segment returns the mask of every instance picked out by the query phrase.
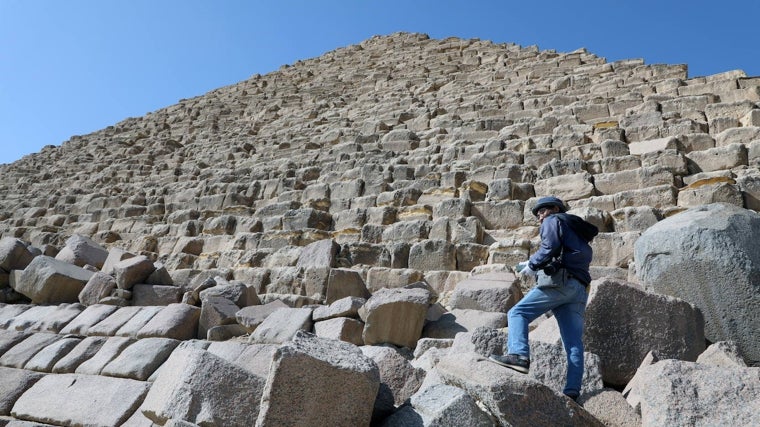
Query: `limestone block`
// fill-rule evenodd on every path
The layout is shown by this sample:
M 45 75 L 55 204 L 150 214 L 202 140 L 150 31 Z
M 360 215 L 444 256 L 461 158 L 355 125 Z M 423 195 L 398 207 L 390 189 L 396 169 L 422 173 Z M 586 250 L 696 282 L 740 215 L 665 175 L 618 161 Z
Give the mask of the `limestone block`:
M 314 332 L 316 336 L 323 338 L 343 341 L 360 346 L 364 345 L 362 335 L 364 327 L 364 323 L 354 318 L 342 317 L 336 317 L 325 320 L 315 321 L 314 326 Z
M 423 280 L 424 276 L 422 271 L 414 269 L 402 268 L 398 269 L 382 267 L 371 267 L 367 273 L 366 285 L 369 292 L 374 293 L 383 288 L 400 288 Z
M 425 376 L 425 371 L 421 369 L 413 367 L 408 359 L 412 355 L 406 355 L 396 348 L 387 346 L 363 346 L 360 349 L 363 354 L 374 361 L 379 370 L 381 387 L 387 387 L 391 392 L 394 398 L 394 405 L 401 405 L 418 390 Z
M 202 300 L 201 314 L 199 319 L 197 336 L 201 338 L 207 338 L 207 334 L 209 329 L 216 326 L 227 325 L 236 323 L 236 313 L 241 309 L 234 302 L 226 298 L 215 296 L 211 296 Z
M 505 313 L 521 299 L 523 294 L 520 289 L 519 282 L 512 273 L 486 273 L 473 275 L 457 284 L 449 299 L 448 305 L 453 309 L 470 309 L 491 312 L 500 312 Z
M 327 320 L 333 318 L 342 317 L 358 318 L 358 310 L 366 301 L 367 299 L 353 296 L 349 296 L 335 301 L 326 306 L 321 306 L 314 309 L 313 316 L 313 320 L 316 321 Z
M 24 369 L 42 372 L 51 372 L 56 363 L 78 345 L 82 338 L 78 337 L 72 337 L 64 336 L 64 337 L 50 344 L 43 348 L 38 352 L 24 365 Z
M 247 306 L 261 304 L 254 287 L 250 287 L 243 283 L 239 282 L 228 282 L 220 277 L 216 285 L 203 290 L 198 293 L 201 301 L 211 297 L 220 297 L 225 298 L 231 301 L 241 308 Z
M 416 133 L 410 130 L 404 129 L 394 129 L 383 136 L 381 140 L 381 146 L 383 150 L 390 151 L 396 151 L 401 152 L 413 150 L 419 147 L 420 140 Z
M 28 338 L 31 334 L 30 332 L 12 331 L 10 330 L 0 329 L 0 356 L 20 342 Z
M 403 241 L 407 242 L 427 239 L 432 225 L 431 221 L 425 220 L 413 220 L 411 221 L 400 221 L 391 225 L 384 230 L 382 234 L 382 239 L 384 242 Z
M 354 297 L 366 299 L 370 297 L 370 293 L 366 286 L 364 281 L 358 271 L 338 268 L 330 269 L 327 285 L 326 303 L 329 304 L 347 297 Z
M 140 307 L 128 306 L 130 307 L 121 307 L 110 315 L 94 325 L 89 327 L 88 331 L 88 335 L 105 336 L 110 336 L 115 335 L 118 330 L 134 316 L 144 308 Z
M 746 148 L 743 144 L 731 144 L 701 151 L 697 151 L 689 153 L 685 156 L 689 159 L 689 168 L 692 173 L 703 172 L 708 172 L 720 170 L 731 169 L 739 166 L 748 165 L 748 152 Z
M 466 332 L 459 333 L 452 341 L 446 354 L 465 353 L 473 352 L 486 357 L 491 354 L 502 354 L 507 345 L 507 334 L 505 329 L 501 328 L 497 329 L 486 326 L 478 326 Z
M 116 357 L 127 347 L 136 341 L 135 339 L 126 337 L 109 337 L 99 347 L 94 355 L 88 359 L 81 361 L 74 370 L 75 373 L 93 375 L 99 375 L 104 367 Z M 91 353 L 91 348 L 86 349 L 82 348 L 83 353 L 76 353 L 81 356 L 84 352 Z M 87 344 L 93 344 L 92 342 Z M 77 349 L 75 348 L 72 352 Z
M 478 219 L 486 229 L 501 229 L 512 228 L 520 226 L 522 222 L 522 213 L 524 205 L 523 201 L 505 201 L 501 202 L 476 202 L 472 204 L 471 212 L 472 216 Z
M 340 425 L 368 425 L 372 415 L 372 410 L 379 386 L 379 374 L 376 365 L 368 359 L 353 345 L 332 340 L 326 340 L 299 332 L 292 342 L 286 343 L 276 351 L 270 372 L 264 391 L 257 426 L 282 425 L 282 423 Z M 351 389 L 353 393 L 339 393 L 337 398 L 326 401 L 317 407 L 310 405 L 306 408 L 311 396 L 320 395 L 346 387 Z
M 435 384 L 420 390 L 411 396 L 409 404 L 401 407 L 384 421 L 383 426 L 405 425 L 444 426 L 451 427 L 462 425 L 477 427 L 485 427 L 492 426 L 493 422 L 488 414 L 478 406 L 476 402 L 470 395 L 460 388 L 442 384 Z
M 447 339 L 454 338 L 458 333 L 465 332 L 470 332 L 482 327 L 497 329 L 507 327 L 507 316 L 505 312 L 490 312 L 473 309 L 453 309 L 445 313 L 435 320 L 426 323 L 421 336 L 426 338 Z
M 637 207 L 626 207 L 609 212 L 613 222 L 613 229 L 617 232 L 642 232 L 663 218 L 659 210 L 646 206 L 641 206 Z
M 460 243 L 456 245 L 456 268 L 459 270 L 468 272 L 481 265 L 484 265 L 488 263 L 489 255 L 489 246 L 472 243 Z
M 380 206 L 374 207 L 367 208 L 367 224 L 388 225 L 396 222 L 397 209 L 391 206 Z
M 633 259 L 634 253 L 634 244 L 642 232 L 636 231 L 623 232 L 599 233 L 591 243 L 593 253 L 592 264 L 596 266 L 603 266 L 627 268 Z
M 25 324 L 24 328 L 35 331 L 57 333 L 84 310 L 84 306 L 77 303 L 71 304 L 63 304 L 55 306 L 40 306 L 44 308 L 38 311 L 31 309 L 24 312 L 15 318 L 21 323 L 12 322 L 11 327 L 19 329 Z M 29 314 L 30 323 L 27 323 L 22 319 Z M 30 317 L 34 313 L 38 313 L 36 318 Z
M 372 266 L 383 266 L 387 267 L 391 265 L 391 255 L 388 250 L 387 247 L 381 244 L 374 244 L 361 242 L 348 244 L 346 248 L 351 261 L 351 265 L 362 264 Z
M 155 269 L 154 263 L 147 257 L 143 255 L 137 256 L 125 259 L 117 263 L 113 266 L 113 270 L 116 280 L 118 289 L 131 289 L 135 284 L 144 283 L 150 275 Z
M 619 192 L 661 185 L 671 185 L 675 184 L 673 175 L 669 170 L 656 166 L 651 167 L 646 167 L 633 170 L 628 170 L 612 173 L 604 173 L 594 175 L 594 186 L 599 194 L 614 194 Z
M 675 137 L 670 136 L 668 137 L 660 138 L 636 141 L 637 142 L 630 142 L 628 146 L 631 155 L 642 155 L 648 153 L 656 152 L 668 149 L 682 149 L 679 140 Z
M 157 314 L 166 306 L 158 306 L 143 306 L 113 333 L 114 336 L 118 336 L 137 337 L 137 333 Z
M 333 230 L 356 229 L 360 229 L 366 223 L 367 209 L 365 208 L 354 208 L 347 210 L 337 212 L 332 215 L 334 223 L 333 226 Z
M 117 286 L 116 280 L 113 276 L 99 272 L 95 272 L 87 282 L 79 294 L 78 297 L 79 302 L 85 305 L 90 306 L 96 304 L 102 299 L 111 295 L 111 293 Z
M 310 208 L 302 208 L 300 209 L 290 210 L 285 213 L 282 218 L 282 228 L 286 231 L 293 231 L 307 229 L 307 228 L 323 230 L 329 230 L 332 224 L 332 216 L 326 212 Z
M 704 321 L 699 310 L 688 302 L 675 298 L 644 291 L 625 281 L 607 278 L 592 281 L 586 311 L 586 327 L 584 335 L 585 350 L 598 355 L 602 360 L 602 372 L 605 383 L 620 385 L 626 384 L 632 377 L 647 353 L 653 349 L 665 358 L 671 358 L 694 361 L 704 349 Z M 636 304 L 629 303 L 637 300 Z
M 614 389 L 606 388 L 593 394 L 583 397 L 578 401 L 582 403 L 585 410 L 602 422 L 606 426 L 633 427 L 638 427 L 642 426 L 641 417 L 628 403 L 621 393 Z
M 103 368 L 100 374 L 114 377 L 129 378 L 142 381 L 146 381 L 161 364 L 163 364 L 178 344 L 178 340 L 163 338 L 145 338 L 132 343 L 128 346 Z
M 749 111 L 743 116 L 739 120 L 740 125 L 743 127 L 756 127 L 760 126 L 760 109 L 755 108 Z
M 419 270 L 457 270 L 456 257 L 456 246 L 449 242 L 442 240 L 424 240 L 411 246 L 409 254 L 409 268 Z
M 687 153 L 695 151 L 701 151 L 713 148 L 716 146 L 715 139 L 710 134 L 704 133 L 695 133 L 691 134 L 685 134 L 678 137 L 685 152 Z
M 62 338 L 62 337 L 56 334 L 42 333 L 36 333 L 16 342 L 10 347 L 0 357 L 0 366 L 10 367 L 22 369 L 27 362 L 38 352 Z
M 195 338 L 197 330 L 200 313 L 200 308 L 181 303 L 170 304 L 149 320 L 147 324 L 140 329 L 137 334 L 137 338 L 158 337 L 171 338 L 179 340 L 186 340 Z
M 628 145 L 624 142 L 620 140 L 605 140 L 600 143 L 600 148 L 602 153 L 602 157 L 606 159 L 613 158 L 625 157 L 630 155 L 630 151 Z
M 354 180 L 334 182 L 329 185 L 329 190 L 331 199 L 345 199 L 349 200 L 363 195 L 364 191 L 364 181 L 360 179 L 354 179 Z
M 679 360 L 662 360 L 637 371 L 635 385 L 631 391 L 640 401 L 640 409 L 642 425 L 664 425 L 683 426 L 699 424 L 710 425 L 753 425 L 760 422 L 760 408 L 757 397 L 760 392 L 760 377 L 758 373 L 759 368 L 731 368 L 719 367 Z M 709 412 L 703 408 L 710 408 Z
M 599 161 L 603 173 L 610 173 L 633 169 L 641 167 L 641 161 L 639 156 L 626 155 L 628 156 L 625 156 L 604 158 Z
M 594 187 L 591 181 L 593 177 L 588 173 L 575 173 L 577 174 L 564 175 L 538 180 L 534 183 L 535 193 L 542 195 L 554 195 L 565 201 L 569 201 L 591 197 L 594 193 Z
M 203 226 L 203 230 L 204 234 L 219 235 L 230 235 L 234 234 L 237 226 L 237 217 L 233 215 L 222 215 L 219 216 L 207 218 Z
M 10 415 L 11 410 L 17 399 L 35 383 L 44 376 L 39 373 L 31 372 L 26 370 L 0 367 L 0 376 L 3 380 L 0 384 L 0 416 L 5 416 Z
M 740 207 L 744 207 L 744 199 L 741 191 L 736 185 L 726 182 L 718 182 L 713 184 L 708 180 L 701 180 L 679 190 L 677 205 L 681 207 L 695 207 L 715 203 L 725 203 Z
M 453 187 L 434 187 L 425 189 L 417 200 L 417 203 L 423 205 L 429 205 L 435 207 L 437 204 L 448 200 L 457 199 L 459 195 L 457 189 Z
M 64 246 L 55 257 L 55 259 L 82 267 L 85 265 L 90 265 L 100 269 L 103 265 L 108 255 L 108 251 L 88 237 L 74 233 L 66 242 Z
M 144 284 L 136 284 L 131 288 L 132 296 L 132 304 L 136 306 L 163 306 L 180 302 L 184 292 L 183 289 L 175 286 L 150 285 Z
M 51 372 L 56 373 L 74 373 L 78 366 L 82 363 L 94 357 L 106 341 L 105 337 L 86 337 L 78 342 L 75 347 L 57 361 L 52 368 Z
M 34 255 L 23 241 L 19 239 L 11 237 L 5 237 L 0 240 L 0 270 L 8 273 L 14 270 L 23 270 L 30 264 L 34 257 Z
M 705 351 L 700 354 L 696 361 L 698 363 L 706 364 L 714 366 L 720 366 L 730 368 L 747 366 L 743 359 L 735 342 L 731 341 L 720 341 L 710 345 Z
M 66 262 L 58 260 L 48 256 L 41 255 L 34 258 L 30 264 L 25 268 L 15 284 L 15 290 L 31 299 L 32 303 L 41 304 L 73 303 L 78 301 L 78 295 L 84 287 L 87 282 L 94 273 Z
M 162 368 L 144 400 L 141 410 L 145 416 L 157 424 L 164 425 L 171 419 L 181 420 L 198 425 L 254 425 L 259 414 L 259 404 L 264 388 L 264 379 L 236 365 L 206 351 L 197 349 L 185 348 L 174 351 Z
M 334 267 L 337 253 L 340 251 L 340 246 L 332 239 L 321 240 L 305 246 L 298 259 L 296 266 L 299 267 Z
M 746 175 L 748 176 L 743 176 L 736 179 L 736 184 L 741 191 L 743 196 L 745 208 L 754 210 L 760 212 L 760 175 Z
M 438 364 L 436 370 L 444 384 L 461 388 L 486 407 L 499 423 L 505 425 L 577 425 L 600 426 L 603 425 L 581 407 L 568 401 L 566 397 L 534 379 L 488 361 L 485 357 L 472 353 L 459 353 L 452 355 L 444 356 Z M 534 411 L 539 406 L 542 411 Z
M 252 333 L 250 339 L 250 343 L 263 344 L 280 344 L 291 340 L 300 329 L 309 332 L 313 328 L 312 312 L 313 308 L 281 308 L 274 311 L 264 319 Z
M 650 206 L 654 208 L 665 208 L 675 206 L 677 197 L 677 189 L 671 185 L 660 185 L 658 186 L 620 192 L 613 195 L 614 207 L 618 209 L 631 206 Z
M 643 233 L 634 246 L 638 278 L 652 291 L 680 298 L 693 304 L 705 315 L 705 337 L 713 342 L 730 340 L 736 342 L 743 356 L 748 361 L 760 361 L 760 350 L 758 334 L 760 330 L 760 319 L 756 316 L 760 283 L 760 254 L 757 250 L 758 232 L 760 228 L 760 214 L 728 204 L 713 204 L 690 209 L 665 219 Z
M 150 388 L 148 383 L 127 379 L 75 374 L 62 374 L 58 375 L 48 375 L 40 379 L 19 398 L 11 411 L 11 415 L 16 418 L 43 423 L 62 425 L 120 425 L 129 418 L 138 407 Z
M 401 289 L 397 288 L 391 289 L 386 288 L 376 291 L 359 310 L 360 317 L 365 323 L 363 334 L 363 339 L 366 345 L 372 345 L 386 343 L 413 348 L 421 335 L 430 296 L 429 291 L 422 289 Z
M 719 133 L 720 134 L 715 135 L 716 147 L 722 147 L 734 144 L 742 144 L 746 145 L 756 140 L 760 139 L 760 127 L 754 126 L 749 127 L 741 127 L 731 128 Z

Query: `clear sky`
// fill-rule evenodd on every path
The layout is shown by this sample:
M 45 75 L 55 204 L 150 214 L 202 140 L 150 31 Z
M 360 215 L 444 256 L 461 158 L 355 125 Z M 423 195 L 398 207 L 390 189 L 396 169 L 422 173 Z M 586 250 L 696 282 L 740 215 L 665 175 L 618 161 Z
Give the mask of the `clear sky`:
M 0 163 L 10 163 L 27 154 L 40 151 L 45 145 L 59 145 L 74 135 L 88 134 L 130 117 L 136 117 L 247 78 L 277 70 L 282 65 L 309 58 L 380 35 L 401 31 L 425 33 L 435 39 L 453 36 L 530 45 L 566 53 L 582 47 L 610 61 L 643 57 L 645 63 L 688 64 L 690 78 L 739 69 L 751 76 L 760 76 L 760 0 L 685 1 L 653 0 L 527 0 L 459 1 L 437 0 L 269 0 L 0 0 Z

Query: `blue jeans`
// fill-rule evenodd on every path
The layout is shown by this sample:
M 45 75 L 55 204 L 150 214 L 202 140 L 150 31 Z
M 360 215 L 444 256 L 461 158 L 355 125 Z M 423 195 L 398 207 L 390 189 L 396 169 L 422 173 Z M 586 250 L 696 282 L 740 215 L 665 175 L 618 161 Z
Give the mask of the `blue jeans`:
M 530 351 L 528 339 L 529 323 L 547 311 L 551 310 L 558 323 L 561 336 L 567 356 L 568 365 L 565 389 L 562 391 L 566 394 L 580 394 L 582 380 L 584 369 L 584 350 L 582 338 L 583 333 L 585 306 L 588 298 L 584 285 L 572 277 L 562 286 L 554 288 L 533 288 L 514 306 L 508 311 L 508 353 L 530 358 Z

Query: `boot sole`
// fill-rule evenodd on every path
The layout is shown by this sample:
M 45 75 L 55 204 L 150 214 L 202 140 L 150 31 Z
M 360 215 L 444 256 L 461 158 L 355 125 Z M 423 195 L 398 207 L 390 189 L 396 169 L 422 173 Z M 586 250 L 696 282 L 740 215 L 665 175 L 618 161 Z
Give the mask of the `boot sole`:
M 516 371 L 524 374 L 528 374 L 529 372 L 529 368 L 517 365 L 513 365 L 504 363 L 492 358 L 489 355 L 489 360 L 492 362 L 504 367 L 506 367 Z

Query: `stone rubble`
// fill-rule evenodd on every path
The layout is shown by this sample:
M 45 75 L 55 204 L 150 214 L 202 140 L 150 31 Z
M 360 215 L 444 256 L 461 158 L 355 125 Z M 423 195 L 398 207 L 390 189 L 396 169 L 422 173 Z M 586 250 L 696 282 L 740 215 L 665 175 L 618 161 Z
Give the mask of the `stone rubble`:
M 760 424 L 758 335 L 760 170 L 760 80 L 739 70 L 690 78 L 686 65 L 646 64 L 641 58 L 609 62 L 583 49 L 568 53 L 476 39 L 431 39 L 423 34 L 395 33 L 334 50 L 167 107 L 43 149 L 0 170 L 0 425 L 259 425 L 593 425 L 626 426 Z M 579 405 L 561 395 L 565 360 L 555 319 L 544 315 L 531 324 L 532 362 L 530 375 L 522 376 L 487 361 L 487 354 L 502 351 L 508 332 L 506 312 L 533 286 L 510 269 L 539 247 L 538 223 L 530 211 L 538 197 L 551 194 L 565 199 L 571 212 L 597 225 L 586 326 L 586 375 Z

